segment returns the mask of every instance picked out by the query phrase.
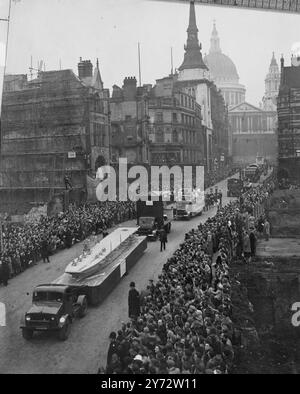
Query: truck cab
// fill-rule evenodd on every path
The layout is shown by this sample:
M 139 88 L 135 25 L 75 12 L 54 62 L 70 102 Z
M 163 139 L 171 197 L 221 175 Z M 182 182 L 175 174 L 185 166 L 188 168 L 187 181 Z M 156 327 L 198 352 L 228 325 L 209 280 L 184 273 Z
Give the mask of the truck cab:
M 23 337 L 28 340 L 32 338 L 35 331 L 56 331 L 60 340 L 66 340 L 70 333 L 71 324 L 76 316 L 82 317 L 86 314 L 87 308 L 87 299 L 85 295 L 81 293 L 81 288 L 77 286 L 73 286 L 54 284 L 49 284 L 45 285 L 39 285 L 34 289 L 32 299 L 32 305 L 22 318 L 20 327 L 22 330 Z
M 227 182 L 227 196 L 230 197 L 239 197 L 243 191 L 243 182 L 241 179 L 235 178 L 229 178 Z
M 168 208 L 166 202 L 159 198 L 155 200 L 138 200 L 136 204 L 137 210 L 137 225 L 139 226 L 138 233 L 140 235 L 145 235 L 150 240 L 154 240 L 154 241 L 158 238 L 159 232 L 163 227 L 168 234 L 171 229 L 171 223 L 173 216 L 173 208 Z

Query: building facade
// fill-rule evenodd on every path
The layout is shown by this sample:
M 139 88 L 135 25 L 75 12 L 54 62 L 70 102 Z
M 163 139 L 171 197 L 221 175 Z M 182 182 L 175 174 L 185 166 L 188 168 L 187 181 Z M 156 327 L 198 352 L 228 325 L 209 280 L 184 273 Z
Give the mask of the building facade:
M 177 74 L 157 80 L 155 85 L 151 92 L 149 103 L 149 134 L 150 146 L 151 164 L 156 165 L 204 165 L 205 153 L 205 137 L 204 130 L 202 126 L 201 109 L 194 96 L 180 90 L 177 85 Z
M 8 212 L 21 213 L 26 213 L 34 206 L 47 203 L 58 193 L 63 193 L 65 187 L 64 178 L 68 177 L 72 186 L 72 195 L 75 203 L 84 201 L 86 189 L 86 175 L 94 171 L 98 162 L 109 161 L 109 93 L 103 86 L 98 64 L 93 72 L 92 62 L 79 60 L 77 77 L 71 70 L 40 72 L 37 77 L 29 82 L 26 75 L 10 75 L 5 77 L 2 107 L 1 133 L 0 182 L 0 200 L 1 210 Z
M 255 162 L 257 156 L 263 156 L 274 164 L 277 159 L 277 137 L 276 135 L 277 123 L 276 100 L 278 93 L 280 77 L 280 72 L 273 52 L 273 54 L 268 72 L 265 79 L 265 93 L 261 104 L 257 106 L 249 103 L 245 100 L 246 90 L 245 86 L 239 83 L 239 76 L 235 64 L 227 55 L 223 54 L 220 45 L 220 40 L 214 23 L 211 39 L 209 54 L 203 58 L 211 73 L 211 77 L 221 92 L 228 107 L 228 154 L 232 159 L 233 163 L 244 165 Z
M 117 162 L 120 157 L 126 157 L 129 164 L 149 163 L 149 142 L 147 130 L 149 118 L 148 117 L 148 95 L 151 85 L 145 85 L 142 87 L 137 87 L 137 81 L 135 77 L 126 77 L 121 88 L 114 84 L 112 95 L 110 102 L 111 116 L 111 144 L 112 162 Z
M 291 66 L 284 66 L 284 58 L 281 59 L 281 77 L 278 101 L 278 177 L 280 178 L 297 179 L 298 183 L 300 180 L 300 56 L 292 56 Z

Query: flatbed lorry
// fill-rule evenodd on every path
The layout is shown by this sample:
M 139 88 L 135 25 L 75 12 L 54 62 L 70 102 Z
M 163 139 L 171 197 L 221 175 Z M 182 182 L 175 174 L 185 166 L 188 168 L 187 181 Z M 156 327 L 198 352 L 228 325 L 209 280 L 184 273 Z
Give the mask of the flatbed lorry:
M 127 240 L 123 242 L 106 257 L 99 267 L 98 271 L 89 276 L 81 277 L 75 277 L 65 272 L 51 283 L 38 286 L 34 289 L 31 308 L 22 316 L 20 325 L 24 339 L 31 339 L 35 331 L 56 331 L 60 340 L 66 340 L 70 334 L 71 325 L 76 317 L 83 317 L 86 313 L 88 304 L 92 306 L 97 306 L 102 302 L 120 281 L 122 278 L 140 258 L 147 247 L 147 238 L 133 233 Z

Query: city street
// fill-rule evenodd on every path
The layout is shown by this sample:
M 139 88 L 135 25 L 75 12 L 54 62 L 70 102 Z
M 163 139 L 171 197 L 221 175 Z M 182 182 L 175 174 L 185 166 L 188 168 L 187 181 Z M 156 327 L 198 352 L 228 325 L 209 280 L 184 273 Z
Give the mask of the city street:
M 21 317 L 31 305 L 31 296 L 34 286 L 43 283 L 49 283 L 63 273 L 65 267 L 77 254 L 82 245 L 78 244 L 51 257 L 51 264 L 40 263 L 11 280 L 7 288 L 0 287 L 0 300 L 6 304 L 7 312 L 7 327 L 0 327 L 0 373 L 49 373 L 53 374 L 64 373 L 95 373 L 100 366 L 105 366 L 107 351 L 109 343 L 108 337 L 110 332 L 119 329 L 121 322 L 128 320 L 127 296 L 130 282 L 134 280 L 139 291 L 147 285 L 149 279 L 156 279 L 160 272 L 163 265 L 176 249 L 183 239 L 185 233 L 216 213 L 216 208 L 214 208 L 189 221 L 177 221 L 173 222 L 167 245 L 167 250 L 161 253 L 159 242 L 148 243 L 148 247 L 143 256 L 132 269 L 122 280 L 101 305 L 89 309 L 88 314 L 81 320 L 75 320 L 68 341 L 60 342 L 55 335 L 37 334 L 29 342 L 23 339 L 19 325 Z M 223 204 L 227 203 L 230 199 L 226 197 L 227 180 L 218 183 L 223 195 Z M 124 225 L 135 225 L 134 221 L 124 223 Z

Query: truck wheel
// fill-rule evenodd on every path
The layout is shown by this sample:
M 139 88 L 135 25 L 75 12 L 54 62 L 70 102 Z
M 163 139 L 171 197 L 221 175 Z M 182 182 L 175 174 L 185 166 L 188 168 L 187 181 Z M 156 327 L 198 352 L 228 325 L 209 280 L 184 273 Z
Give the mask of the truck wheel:
M 79 314 L 79 317 L 82 318 L 86 315 L 87 311 L 88 305 L 86 297 L 85 297 L 82 303 Z
M 59 340 L 64 341 L 68 339 L 71 329 L 71 325 L 69 320 L 67 320 L 63 327 L 59 330 L 58 335 Z
M 32 339 L 33 335 L 33 330 L 24 328 L 22 330 L 22 335 L 24 339 L 28 340 Z

